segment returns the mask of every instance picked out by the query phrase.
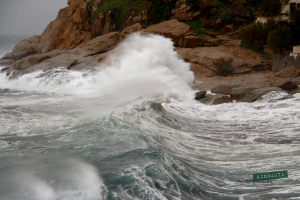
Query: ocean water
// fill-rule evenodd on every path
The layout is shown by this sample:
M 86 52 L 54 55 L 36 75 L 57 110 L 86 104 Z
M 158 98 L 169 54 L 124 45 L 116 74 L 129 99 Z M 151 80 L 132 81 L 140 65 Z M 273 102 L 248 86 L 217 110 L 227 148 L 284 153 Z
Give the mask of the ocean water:
M 98 71 L 73 71 L 58 69 L 46 72 L 35 72 L 12 80 L 0 73 L 0 199 L 48 200 L 59 199 L 65 200 L 98 199 L 120 200 L 135 199 L 155 200 L 226 199 L 230 200 L 271 199 L 300 199 L 300 145 L 300 95 L 285 100 L 286 93 L 269 93 L 256 103 L 233 103 L 218 105 L 205 105 L 193 100 L 194 92 L 191 88 L 194 76 L 189 70 L 189 64 L 178 58 L 170 40 L 159 36 L 144 36 L 134 34 L 117 47 L 116 53 L 110 56 L 108 62 L 100 66 Z M 288 170 L 288 178 L 274 180 L 267 183 L 249 183 L 253 174 Z M 12 48 L 1 43 L 0 52 L 9 52 Z M 18 40 L 11 36 L 8 42 L 12 44 Z

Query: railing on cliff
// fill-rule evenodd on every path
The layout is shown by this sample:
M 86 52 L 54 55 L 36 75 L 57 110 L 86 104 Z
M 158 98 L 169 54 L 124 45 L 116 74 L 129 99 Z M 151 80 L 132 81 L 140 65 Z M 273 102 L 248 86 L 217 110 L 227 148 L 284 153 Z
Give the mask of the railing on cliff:
M 286 67 L 292 66 L 296 67 L 300 69 L 300 53 L 284 52 L 286 53 L 280 54 L 274 54 L 273 57 L 273 62 L 272 71 L 278 71 Z

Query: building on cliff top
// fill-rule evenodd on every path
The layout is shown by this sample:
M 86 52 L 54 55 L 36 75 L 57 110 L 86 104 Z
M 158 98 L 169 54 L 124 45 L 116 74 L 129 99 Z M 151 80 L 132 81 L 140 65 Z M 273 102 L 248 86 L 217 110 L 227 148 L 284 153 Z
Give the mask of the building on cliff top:
M 289 16 L 294 12 L 297 10 L 295 9 L 300 9 L 300 0 L 290 0 L 289 4 L 283 8 L 282 13 L 282 15 L 274 18 L 276 21 L 286 20 L 289 20 Z M 257 17 L 257 18 L 256 22 L 267 23 L 267 20 L 270 18 L 264 17 Z
M 300 9 L 300 0 L 291 0 L 287 6 L 285 6 L 282 13 L 285 14 L 287 14 L 289 17 L 294 11 L 295 13 L 295 11 L 297 8 Z

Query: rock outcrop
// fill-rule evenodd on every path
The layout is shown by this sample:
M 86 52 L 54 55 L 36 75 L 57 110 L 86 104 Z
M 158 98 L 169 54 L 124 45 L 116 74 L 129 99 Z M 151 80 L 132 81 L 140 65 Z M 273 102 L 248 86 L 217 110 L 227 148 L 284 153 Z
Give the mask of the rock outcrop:
M 114 32 L 98 37 L 92 40 L 87 43 L 70 50 L 57 50 L 49 52 L 32 55 L 17 61 L 12 64 L 6 71 L 9 76 L 10 74 L 12 78 L 26 73 L 30 73 L 37 70 L 43 70 L 55 68 L 61 68 L 81 70 L 82 69 L 92 69 L 98 65 L 109 53 L 105 53 L 113 49 L 114 46 L 119 43 L 120 38 L 120 34 L 117 32 Z
M 0 60 L 1 64 L 9 67 L 1 69 L 13 78 L 38 70 L 44 70 L 46 74 L 47 69 L 62 68 L 71 70 L 94 69 L 112 52 L 115 46 L 131 33 L 139 31 L 143 34 L 159 34 L 172 40 L 179 57 L 190 63 L 190 68 L 195 74 L 194 88 L 203 91 L 197 94 L 196 98 L 205 103 L 214 104 L 226 103 L 236 101 L 252 102 L 271 91 L 288 91 L 292 94 L 299 91 L 298 86 L 300 82 L 300 70 L 294 67 L 286 68 L 276 73 L 264 71 L 270 67 L 271 61 L 266 61 L 258 54 L 253 51 L 240 47 L 241 41 L 228 35 L 217 35 L 211 31 L 206 35 L 196 33 L 193 28 L 181 21 L 198 20 L 202 12 L 209 13 L 213 9 L 210 4 L 200 4 L 200 10 L 194 9 L 182 1 L 178 1 L 173 9 L 167 14 L 177 19 L 168 20 L 148 27 L 141 25 L 146 23 L 149 15 L 148 10 L 141 10 L 137 12 L 134 9 L 130 10 L 127 6 L 121 18 L 121 8 L 110 9 L 104 8 L 99 9 L 99 5 L 104 5 L 102 1 L 96 0 L 91 1 L 85 0 L 68 0 L 69 6 L 59 11 L 57 18 L 48 25 L 46 29 L 41 35 L 22 40 L 12 51 L 4 56 L 4 60 Z M 229 77 L 216 76 L 217 72 L 214 62 L 221 58 L 229 58 L 233 60 L 229 72 Z M 223 20 L 217 16 L 213 16 L 204 21 L 204 25 L 216 28 L 233 29 L 233 24 L 224 27 Z M 250 18 L 249 13 L 244 9 L 240 10 L 230 6 L 226 12 L 242 18 Z M 144 1 L 142 5 L 151 5 L 151 1 Z M 218 95 L 205 94 L 209 90 Z M 115 30 L 120 32 L 111 32 Z
M 240 47 L 234 46 L 229 47 L 225 46 L 221 46 L 217 47 L 209 47 L 187 48 L 175 48 L 181 58 L 187 61 L 201 66 L 215 73 L 216 69 L 213 63 L 217 59 L 222 58 L 232 58 L 233 60 L 231 74 L 239 74 L 248 73 L 252 71 L 259 71 L 265 69 L 264 67 L 270 63 L 266 61 L 259 60 L 260 56 L 256 53 L 248 49 L 244 49 Z

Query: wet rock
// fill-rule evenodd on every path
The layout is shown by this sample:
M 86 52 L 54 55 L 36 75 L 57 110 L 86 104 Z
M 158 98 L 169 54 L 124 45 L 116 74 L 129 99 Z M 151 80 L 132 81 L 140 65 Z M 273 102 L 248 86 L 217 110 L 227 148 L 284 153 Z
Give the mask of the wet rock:
M 294 90 L 298 88 L 298 84 L 294 82 L 293 82 L 288 78 L 280 78 L 278 79 L 273 83 L 273 87 L 278 87 L 283 89 L 284 90 L 290 91 Z
M 24 39 L 16 45 L 11 52 L 7 54 L 3 57 L 4 59 L 19 60 L 30 55 L 32 55 L 38 53 L 37 47 L 36 44 L 32 43 L 31 43 L 29 39 Z
M 211 91 L 211 92 L 215 93 L 219 93 L 223 94 L 230 95 L 230 93 L 233 88 L 237 88 L 242 86 L 241 84 L 237 84 L 233 82 L 223 82 L 225 83 L 221 83 L 214 87 Z
M 215 98 L 213 102 L 212 103 L 213 105 L 217 105 L 225 103 L 232 103 L 233 101 L 230 97 L 226 96 L 223 96 Z
M 187 35 L 189 36 L 184 36 L 182 40 L 181 41 L 180 40 L 178 44 L 180 47 L 189 48 L 193 48 L 198 47 L 205 46 L 205 41 L 202 37 L 194 35 Z
M 169 38 L 173 41 L 174 45 L 178 45 L 181 38 L 182 39 L 184 38 L 182 37 L 189 34 L 194 35 L 195 33 L 190 26 L 186 24 L 175 19 L 167 21 L 154 25 L 150 26 L 147 28 L 142 30 L 142 33 L 153 33 L 157 34 L 162 35 Z
M 13 69 L 18 70 L 26 69 L 32 66 L 42 62 L 47 59 L 51 58 L 50 54 L 37 54 L 25 58 L 21 60 L 19 60 L 13 63 L 11 66 Z
M 100 36 L 99 36 L 85 44 L 81 47 L 78 48 L 78 50 L 82 49 L 86 50 L 91 51 L 90 54 L 98 54 L 103 53 L 109 50 L 116 45 L 119 41 L 119 33 L 117 32 L 113 32 Z
M 241 102 L 254 102 L 256 101 L 264 95 L 272 91 L 277 91 L 281 92 L 284 91 L 280 88 L 276 87 L 269 87 L 265 88 L 261 88 L 257 89 L 251 91 L 242 98 L 238 100 Z
M 185 48 L 181 48 L 179 47 L 175 48 L 181 58 L 191 63 L 195 63 L 213 71 L 217 71 L 213 63 L 217 59 L 222 58 L 232 58 L 233 60 L 231 74 L 240 74 L 247 73 L 258 70 L 262 66 L 268 65 L 270 63 L 263 61 L 259 61 L 258 58 L 260 55 L 248 49 L 244 49 L 240 47 L 234 46 L 230 47 L 222 46 L 216 47 L 207 47 Z
M 230 92 L 230 97 L 235 100 L 238 100 L 244 97 L 248 94 L 253 90 L 257 89 L 257 87 L 239 87 L 237 88 L 233 88 Z
M 30 73 L 37 70 L 44 70 L 56 68 L 60 67 L 61 68 L 72 69 L 77 70 L 88 69 L 92 69 L 96 67 L 99 63 L 103 61 L 108 54 L 105 53 L 109 51 L 119 42 L 119 32 L 113 32 L 108 34 L 95 38 L 87 43 L 70 50 L 57 50 L 49 52 L 38 54 L 32 55 L 17 61 L 11 65 L 7 71 L 7 74 L 11 74 L 13 79 L 25 73 Z
M 223 96 L 219 94 L 214 95 L 210 94 L 206 94 L 204 98 L 199 99 L 200 102 L 207 105 L 211 105 L 215 98 Z
M 197 64 L 191 63 L 190 68 L 191 72 L 192 70 L 196 76 L 205 77 L 211 77 L 215 75 L 215 74 L 212 70 L 208 69 L 203 66 Z
M 225 77 L 219 76 L 207 77 L 201 76 L 203 77 L 195 76 L 194 82 L 192 87 L 194 88 L 192 89 L 197 89 L 199 91 L 211 91 L 212 88 L 223 82 L 230 82 L 238 79 L 236 78 L 238 77 Z
M 279 144 L 290 144 L 294 142 L 291 140 L 286 140 L 288 139 L 284 140 L 280 140 L 276 143 Z
M 289 93 L 289 94 L 294 95 L 298 93 L 300 93 L 300 88 L 298 88 L 294 90 Z
M 280 78 L 295 78 L 299 76 L 300 76 L 300 69 L 297 68 L 293 66 L 288 67 L 284 68 L 283 69 L 276 73 L 276 76 Z
M 122 37 L 126 37 L 125 36 L 137 31 L 139 31 L 143 28 L 142 27 L 140 23 L 137 23 L 124 29 L 120 34 Z
M 199 91 L 201 92 L 197 92 L 195 95 L 197 96 L 195 96 L 195 100 L 198 100 L 204 98 L 207 92 L 205 91 Z
M 6 54 L 0 59 L 11 60 L 15 60 L 14 57 L 14 52 L 10 52 Z

